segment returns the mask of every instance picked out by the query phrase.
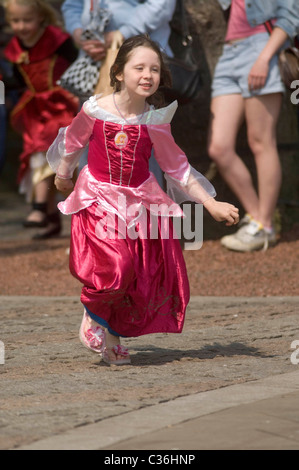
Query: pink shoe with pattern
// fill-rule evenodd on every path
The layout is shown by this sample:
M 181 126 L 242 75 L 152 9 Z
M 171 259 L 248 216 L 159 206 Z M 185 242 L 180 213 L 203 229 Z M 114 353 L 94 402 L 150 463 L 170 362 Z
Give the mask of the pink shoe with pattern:
M 84 311 L 83 317 L 79 333 L 79 338 L 82 344 L 88 349 L 98 354 L 102 355 L 104 351 L 105 347 L 105 330 L 99 326 L 94 326 L 91 320 L 86 311 Z
M 103 353 L 103 361 L 107 363 L 107 364 L 116 365 L 122 365 L 131 364 L 131 361 L 129 353 L 127 348 L 120 344 L 117 344 L 110 348 L 105 347 Z M 116 357 L 121 355 L 121 359 L 112 359 L 109 354 L 109 352 L 112 352 Z

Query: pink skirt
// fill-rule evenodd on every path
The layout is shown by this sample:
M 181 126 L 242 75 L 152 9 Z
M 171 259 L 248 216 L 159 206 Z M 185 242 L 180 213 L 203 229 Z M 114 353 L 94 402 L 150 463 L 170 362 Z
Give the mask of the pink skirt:
M 130 236 L 112 219 L 114 215 L 99 211 L 100 206 L 96 203 L 72 215 L 71 243 L 70 256 L 70 272 L 83 284 L 81 301 L 93 315 L 104 321 L 113 330 L 122 336 L 133 337 L 159 332 L 180 333 L 183 327 L 186 308 L 190 297 L 188 280 L 185 263 L 179 240 L 174 238 L 172 221 L 166 217 L 156 217 L 158 237 L 142 236 L 142 232 L 150 233 L 151 218 L 147 217 L 146 227 L 137 223 L 135 233 L 139 236 Z M 112 226 L 114 236 L 105 238 L 102 233 L 107 233 Z M 162 224 L 166 224 L 169 230 L 167 238 Z

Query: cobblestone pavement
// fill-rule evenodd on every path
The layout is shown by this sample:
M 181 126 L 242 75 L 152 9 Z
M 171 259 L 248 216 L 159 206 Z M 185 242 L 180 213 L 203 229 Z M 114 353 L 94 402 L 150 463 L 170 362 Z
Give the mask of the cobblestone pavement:
M 132 366 L 106 366 L 98 358 L 82 347 L 78 339 L 78 330 L 82 314 L 82 307 L 77 297 L 0 297 L 1 330 L 0 339 L 5 347 L 4 364 L 0 364 L 1 387 L 0 398 L 0 449 L 20 448 L 50 437 L 98 423 L 108 418 L 123 418 L 124 427 L 128 413 L 165 403 L 171 403 L 180 397 L 190 399 L 200 392 L 214 391 L 237 384 L 244 384 L 258 380 L 295 372 L 299 366 L 291 362 L 292 342 L 299 339 L 298 312 L 299 297 L 241 298 L 231 298 L 193 297 L 188 307 L 186 323 L 182 335 L 159 334 L 124 340 L 131 352 Z
M 247 434 L 240 446 L 253 445 L 288 448 L 299 448 L 299 414 L 297 406 L 299 385 L 296 380 L 299 364 L 291 362 L 291 354 L 299 359 L 292 347 L 293 341 L 299 341 L 298 311 L 299 297 L 192 297 L 187 312 L 185 327 L 181 335 L 157 334 L 123 341 L 131 351 L 132 365 L 118 367 L 105 365 L 81 345 L 78 339 L 78 331 L 82 315 L 82 307 L 78 297 L 0 296 L 1 327 L 0 332 L 0 449 L 46 448 L 117 449 L 177 448 L 177 441 L 186 448 L 215 448 L 222 443 L 222 448 L 233 448 L 236 436 L 228 432 L 231 425 L 239 435 Z M 0 193 L 1 212 L 0 223 L 0 240 L 23 240 L 30 236 L 20 226 L 27 209 L 18 196 L 3 200 Z M 227 415 L 234 400 L 234 406 L 244 399 L 253 401 L 266 394 L 254 394 L 254 386 L 269 380 L 270 402 L 259 402 L 259 409 L 268 410 L 267 422 L 260 426 L 258 410 L 235 407 L 237 416 Z M 250 423 L 250 418 L 263 430 L 248 441 L 248 429 L 244 423 Z M 282 414 L 280 421 L 272 419 L 274 410 L 280 409 Z M 289 382 L 289 395 L 273 397 L 287 388 Z M 198 443 L 193 436 L 199 436 L 201 428 L 205 439 Z M 196 414 L 196 407 L 202 399 L 204 410 Z M 65 233 L 69 233 L 69 221 L 65 220 Z M 195 419 L 203 412 L 206 416 L 199 422 Z M 215 412 L 223 405 L 223 413 L 219 415 Z M 128 440 L 120 446 L 126 431 Z M 282 437 L 278 440 L 273 435 L 280 432 Z M 154 434 L 143 437 L 145 430 Z M 223 434 L 217 441 L 217 432 Z M 190 410 L 182 415 L 182 409 Z

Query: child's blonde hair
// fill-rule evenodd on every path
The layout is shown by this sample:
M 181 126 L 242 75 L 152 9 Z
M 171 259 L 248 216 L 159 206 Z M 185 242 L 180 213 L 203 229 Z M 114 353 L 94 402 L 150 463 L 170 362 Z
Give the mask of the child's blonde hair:
M 59 17 L 58 17 L 57 13 L 54 8 L 43 0 L 2 0 L 2 3 L 5 9 L 6 15 L 7 20 L 9 20 L 9 7 L 12 3 L 16 3 L 16 4 L 30 7 L 39 13 L 42 18 L 44 18 L 43 25 L 60 25 Z

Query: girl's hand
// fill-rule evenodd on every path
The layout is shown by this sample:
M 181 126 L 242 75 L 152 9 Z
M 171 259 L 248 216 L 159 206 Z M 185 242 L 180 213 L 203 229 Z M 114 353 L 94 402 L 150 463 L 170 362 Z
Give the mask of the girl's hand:
M 259 57 L 254 64 L 251 69 L 248 78 L 248 86 L 250 91 L 258 90 L 258 89 L 262 88 L 265 84 L 268 76 L 269 70 L 269 62 L 261 57 Z
M 278 26 L 275 26 L 265 46 L 259 55 L 250 72 L 248 78 L 248 84 L 250 90 L 256 90 L 261 88 L 264 86 L 269 73 L 269 68 L 270 62 L 273 56 L 277 53 L 288 37 L 287 33 L 282 29 Z
M 219 222 L 226 221 L 226 225 L 229 226 L 237 224 L 239 221 L 239 209 L 233 205 L 229 203 L 216 201 L 214 198 L 212 198 L 207 200 L 207 201 L 203 203 L 204 206 L 215 220 Z
M 69 179 L 59 178 L 56 174 L 55 178 L 54 183 L 58 191 L 63 192 L 68 192 L 72 190 L 74 186 L 72 179 Z

